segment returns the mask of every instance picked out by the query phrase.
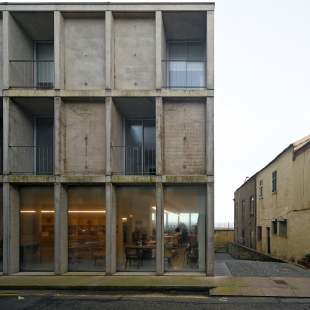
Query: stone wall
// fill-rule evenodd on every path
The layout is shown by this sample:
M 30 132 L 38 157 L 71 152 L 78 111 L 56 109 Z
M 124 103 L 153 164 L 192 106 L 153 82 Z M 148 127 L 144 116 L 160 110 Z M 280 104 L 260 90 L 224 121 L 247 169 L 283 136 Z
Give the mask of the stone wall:
M 269 255 L 261 253 L 257 251 L 244 246 L 229 242 L 227 242 L 228 252 L 233 258 L 237 259 L 248 260 L 258 261 L 279 262 L 285 262 L 285 261 L 275 258 Z

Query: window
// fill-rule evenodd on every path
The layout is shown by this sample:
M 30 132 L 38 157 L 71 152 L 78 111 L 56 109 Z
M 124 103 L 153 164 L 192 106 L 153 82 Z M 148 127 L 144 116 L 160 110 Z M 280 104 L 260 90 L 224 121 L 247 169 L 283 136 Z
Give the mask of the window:
M 262 226 L 257 226 L 257 240 L 260 241 L 262 240 Z
M 156 135 L 155 118 L 133 117 L 125 117 L 125 158 L 126 174 L 136 174 L 140 175 L 143 174 L 147 175 L 156 174 Z
M 278 235 L 277 234 L 277 221 L 278 220 L 275 219 L 271 220 L 272 224 L 272 234 Z
M 242 203 L 242 216 L 244 219 L 245 215 L 245 200 L 243 200 Z
M 277 171 L 273 171 L 275 172 L 272 172 L 272 191 L 274 194 L 277 190 Z
M 259 188 L 260 198 L 263 198 L 263 180 L 260 180 L 259 183 Z
M 281 220 L 278 220 L 279 224 L 279 236 L 286 237 L 287 237 L 287 220 L 285 219 Z
M 253 216 L 254 216 L 254 196 L 250 197 L 250 215 Z
M 205 86 L 205 79 L 204 42 L 169 42 L 169 54 L 168 71 L 169 87 L 178 89 L 187 88 L 201 88 Z
M 36 41 L 35 44 L 35 65 L 36 67 L 35 74 L 36 86 L 41 87 L 50 88 L 54 86 L 54 41 Z
M 238 206 L 236 202 L 235 205 L 235 215 L 236 219 L 237 217 L 238 211 L 237 213 L 238 209 Z

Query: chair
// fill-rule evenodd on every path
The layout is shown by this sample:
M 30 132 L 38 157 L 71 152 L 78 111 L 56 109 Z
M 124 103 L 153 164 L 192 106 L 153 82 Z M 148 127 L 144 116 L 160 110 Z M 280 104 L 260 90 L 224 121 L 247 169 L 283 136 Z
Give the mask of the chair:
M 131 260 L 138 260 L 138 270 L 141 262 L 141 266 L 143 266 L 143 260 L 142 262 L 143 255 L 143 251 L 142 249 L 138 250 L 134 249 L 127 249 L 126 247 L 126 259 L 125 270 L 127 267 L 127 262 L 129 261 L 131 267 Z
M 168 264 L 168 268 L 172 268 L 172 264 L 171 259 L 173 256 L 173 255 L 172 251 L 168 248 L 165 247 L 164 250 L 164 259 L 167 259 Z
M 191 268 L 198 268 L 198 248 L 196 247 L 190 247 L 190 246 L 185 249 L 185 252 L 187 260 L 187 264 L 189 264 Z
M 70 260 L 73 266 L 75 260 L 77 261 L 75 262 L 81 263 L 81 258 L 82 257 L 78 256 L 78 249 L 75 245 L 74 243 L 70 244 L 69 245 L 68 252 L 69 260 L 69 262 Z
M 96 264 L 97 259 L 102 258 L 100 259 L 105 260 L 106 256 L 105 247 L 104 248 L 104 243 L 103 241 L 102 245 L 99 245 L 95 247 L 93 247 L 92 253 L 92 257 L 94 261 L 94 267 Z

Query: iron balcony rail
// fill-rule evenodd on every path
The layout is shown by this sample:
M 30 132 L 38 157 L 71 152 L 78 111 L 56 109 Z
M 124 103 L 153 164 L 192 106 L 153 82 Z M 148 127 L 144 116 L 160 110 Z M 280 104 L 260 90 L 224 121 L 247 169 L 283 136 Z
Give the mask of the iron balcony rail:
M 0 145 L 0 174 L 3 174 L 3 147 L 4 146 Z
M 206 61 L 186 60 L 162 60 L 163 84 L 163 88 L 176 89 L 183 89 L 200 90 L 206 88 L 205 79 L 206 65 Z
M 112 156 L 112 167 L 116 167 L 112 173 L 114 174 L 137 175 L 156 175 L 156 147 L 134 146 L 111 146 Z
M 10 154 L 11 162 L 10 169 L 10 173 L 15 174 L 45 175 L 52 175 L 54 172 L 54 146 L 46 145 L 40 145 L 38 146 L 10 146 L 11 151 Z
M 22 88 L 45 89 L 52 89 L 54 86 L 54 60 L 46 60 L 42 61 L 34 60 L 10 60 L 10 88 Z

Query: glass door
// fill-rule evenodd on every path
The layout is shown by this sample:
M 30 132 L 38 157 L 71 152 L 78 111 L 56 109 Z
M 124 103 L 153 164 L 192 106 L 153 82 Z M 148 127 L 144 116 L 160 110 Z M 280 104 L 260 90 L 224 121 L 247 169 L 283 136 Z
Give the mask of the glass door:
M 36 83 L 34 84 L 38 87 L 43 87 L 50 88 L 54 86 L 54 42 L 35 42 L 35 77 Z

